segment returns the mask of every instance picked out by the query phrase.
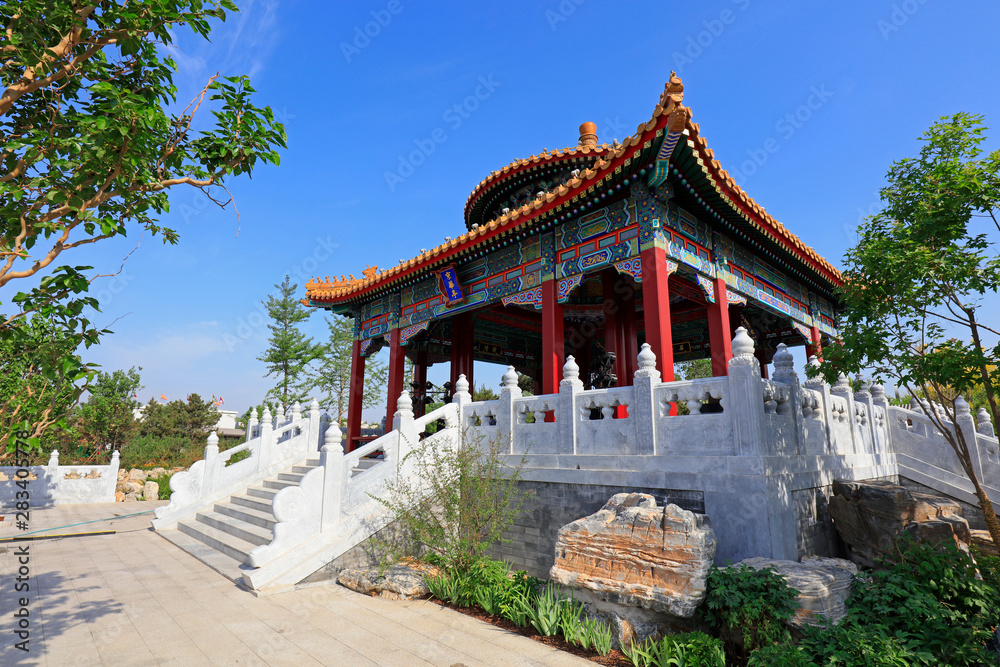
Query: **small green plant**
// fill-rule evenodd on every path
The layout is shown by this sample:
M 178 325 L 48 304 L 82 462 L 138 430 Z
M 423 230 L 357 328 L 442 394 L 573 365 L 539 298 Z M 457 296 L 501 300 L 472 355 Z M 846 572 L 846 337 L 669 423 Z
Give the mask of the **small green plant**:
M 576 643 L 584 649 L 587 650 L 591 649 L 597 621 L 594 619 L 589 618 L 582 620 L 576 639 Z
M 746 565 L 721 568 L 713 566 L 708 573 L 706 599 L 701 611 L 703 618 L 710 626 L 718 628 L 727 650 L 727 654 L 743 663 L 747 654 L 760 647 L 789 640 L 789 633 L 782 623 L 790 618 L 798 606 L 795 599 L 799 592 L 787 586 L 783 577 L 770 568 L 755 569 Z
M 599 655 L 604 656 L 608 655 L 611 650 L 613 639 L 613 633 L 612 629 L 609 625 L 599 622 L 595 622 L 588 627 L 589 644 Z
M 169 500 L 172 492 L 169 487 L 169 482 L 173 475 L 173 473 L 165 473 L 155 477 L 148 478 L 148 481 L 152 481 L 158 484 L 158 500 Z
M 890 629 L 873 619 L 866 623 L 848 618 L 835 627 L 812 627 L 805 630 L 800 644 L 803 654 L 811 658 L 811 662 L 790 662 L 784 664 L 797 665 L 834 665 L 846 667 L 909 667 L 913 665 L 953 665 L 966 663 L 941 662 L 930 653 L 921 649 L 902 637 L 895 635 Z M 761 666 L 773 664 L 769 662 L 758 662 Z
M 672 635 L 668 635 L 660 639 L 652 638 L 640 643 L 634 643 L 627 647 L 623 647 L 623 654 L 637 667 L 724 667 L 726 663 L 723 645 L 720 640 L 698 631 Z
M 990 585 L 1000 594 L 1000 557 L 989 554 L 984 551 L 976 545 L 972 545 L 970 548 L 971 553 L 977 563 L 978 569 L 981 574 L 983 581 Z
M 545 586 L 535 601 L 535 606 L 530 618 L 531 625 L 543 636 L 552 636 L 558 633 L 560 627 L 562 600 L 555 586 L 550 584 Z
M 570 597 L 569 599 L 564 599 L 560 611 L 559 624 L 560 630 L 567 642 L 572 643 L 579 643 L 578 638 L 583 629 L 582 619 L 583 615 L 583 604 Z

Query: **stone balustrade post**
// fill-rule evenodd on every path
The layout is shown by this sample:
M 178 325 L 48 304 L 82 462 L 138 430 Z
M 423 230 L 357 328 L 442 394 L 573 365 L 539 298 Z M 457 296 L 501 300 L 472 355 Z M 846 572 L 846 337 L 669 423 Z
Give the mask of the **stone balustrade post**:
M 508 366 L 507 372 L 503 375 L 500 395 L 498 412 L 496 416 L 497 424 L 497 437 L 507 439 L 508 447 L 508 453 L 514 454 L 514 430 L 515 418 L 513 401 L 522 397 L 522 393 L 517 383 L 517 373 L 513 366 Z
M 290 422 L 297 422 L 301 420 L 302 416 L 301 410 L 301 406 L 299 402 L 295 402 L 291 409 Z
M 344 489 L 347 475 L 345 468 L 345 457 L 341 439 L 341 430 L 337 425 L 329 424 L 324 436 L 324 443 L 321 449 L 320 464 L 324 469 L 324 482 L 321 518 L 321 532 L 336 525 L 340 520 Z
M 789 387 L 788 405 L 790 406 L 790 416 L 794 423 L 795 443 L 784 443 L 784 451 L 774 452 L 780 454 L 804 454 L 806 447 L 805 422 L 802 410 L 802 398 L 803 394 L 797 374 L 794 369 L 794 359 L 784 343 L 777 345 L 777 350 L 772 359 L 775 370 L 772 377 L 774 381 L 782 383 Z
M 831 395 L 831 388 L 821 376 L 817 374 L 805 380 L 803 386 L 814 391 L 819 392 L 822 396 L 818 409 L 821 413 L 824 424 L 824 453 L 835 453 L 836 449 L 832 428 L 833 418 Z M 808 360 L 808 365 L 817 370 L 821 364 L 816 356 L 811 355 Z
M 569 355 L 563 367 L 563 377 L 560 382 L 556 413 L 557 432 L 560 443 L 556 451 L 577 454 L 577 428 L 579 420 L 576 397 L 585 388 L 580 377 L 580 369 L 573 356 Z
M 212 493 L 215 489 L 220 466 L 219 445 L 218 447 L 219 439 L 217 433 L 213 430 L 207 440 L 204 457 L 205 464 L 200 497 L 204 497 Z
M 855 401 L 855 405 L 861 405 L 865 406 L 866 416 L 866 421 L 858 425 L 862 433 L 862 437 L 859 442 L 863 446 L 865 446 L 864 432 L 869 436 L 870 449 L 866 448 L 864 453 L 875 454 L 879 449 L 877 431 L 875 427 L 874 408 L 873 397 L 869 389 L 868 383 L 858 374 L 855 380 L 856 387 L 853 396 Z
M 962 396 L 958 396 L 955 401 L 955 427 L 960 430 L 967 444 L 973 468 L 980 482 L 985 484 L 982 461 L 982 455 L 977 436 L 976 424 L 968 403 Z
M 250 411 L 250 416 L 248 420 L 246 432 L 246 437 L 245 441 L 248 442 L 253 439 L 254 435 L 253 435 L 259 423 L 257 408 L 255 407 Z
M 262 471 L 270 466 L 271 451 L 273 439 L 273 425 L 272 418 L 269 407 L 265 406 L 265 409 L 262 418 L 258 445 L 256 454 L 258 458 L 257 465 L 257 472 Z
M 282 425 L 282 421 L 284 418 L 285 409 L 284 404 L 279 403 L 279 404 L 274 416 L 273 427 L 274 429 L 278 429 Z
M 47 464 L 48 472 L 51 479 L 55 479 L 55 475 L 57 471 L 59 464 L 59 453 L 57 450 L 53 450 L 50 454 L 50 457 Z
M 654 455 L 659 453 L 657 438 L 657 420 L 658 408 L 656 401 L 655 389 L 661 381 L 661 374 L 656 368 L 656 357 L 649 344 L 645 342 L 637 356 L 638 368 L 634 375 L 633 384 L 634 393 L 632 402 L 629 407 L 635 431 L 636 442 L 641 443 L 650 442 L 650 449 L 649 454 Z
M 419 442 L 419 436 L 414 425 L 414 416 L 412 408 L 412 401 L 407 390 L 403 389 L 397 402 L 397 410 L 393 416 L 393 429 L 398 433 L 394 443 L 390 443 L 385 450 L 385 457 L 386 463 L 392 461 L 392 465 L 399 465 L 410 449 Z M 394 453 L 388 449 L 394 445 Z
M 314 397 L 310 403 L 307 415 L 306 436 L 304 451 L 315 451 L 323 446 L 323 433 L 321 427 L 321 411 L 318 401 Z
M 725 411 L 730 413 L 735 442 L 738 454 L 758 456 L 763 454 L 761 433 L 764 413 L 763 394 L 759 362 L 754 355 L 754 344 L 744 327 L 739 327 L 732 343 L 733 358 L 729 361 L 728 372 L 729 387 L 725 394 Z
M 843 453 L 844 445 L 849 445 L 850 453 L 862 453 L 864 448 L 860 440 L 860 433 L 855 416 L 855 400 L 850 385 L 849 380 L 846 375 L 840 374 L 838 380 L 830 389 L 831 394 L 845 399 L 847 405 L 846 412 L 848 422 L 850 426 L 851 443 L 837 443 L 837 453 Z
M 980 434 L 992 437 L 996 437 L 994 426 L 993 426 L 989 412 L 984 408 L 979 408 L 976 418 L 976 431 Z
M 114 449 L 108 469 L 107 479 L 105 481 L 104 496 L 110 499 L 114 499 L 118 475 L 120 468 L 120 452 Z
M 877 438 L 873 441 L 875 444 L 875 453 L 882 455 L 890 453 L 889 401 L 886 395 L 884 386 L 880 384 L 874 384 L 871 388 L 871 402 L 874 408 L 881 409 L 885 417 L 880 425 L 874 417 L 874 410 L 872 410 L 873 432 L 877 434 Z

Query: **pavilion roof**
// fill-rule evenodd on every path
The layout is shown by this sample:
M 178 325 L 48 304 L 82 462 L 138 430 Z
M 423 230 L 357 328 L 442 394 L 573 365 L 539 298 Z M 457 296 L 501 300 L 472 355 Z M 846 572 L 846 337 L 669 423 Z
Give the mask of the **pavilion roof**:
M 699 125 L 691 120 L 691 110 L 683 105 L 683 83 L 673 72 L 649 121 L 639 125 L 635 133 L 618 145 L 584 145 L 540 153 L 514 162 L 492 173 L 476 186 L 466 203 L 466 215 L 477 198 L 495 184 L 524 170 L 577 157 L 590 156 L 596 158 L 592 165 L 554 189 L 517 208 L 476 226 L 465 233 L 400 264 L 380 271 L 375 266 L 364 269 L 362 278 L 314 279 L 307 282 L 305 303 L 320 307 L 365 300 L 393 289 L 413 277 L 462 259 L 472 251 L 530 225 L 534 221 L 565 206 L 594 196 L 611 177 L 645 153 L 657 137 L 668 131 L 682 132 L 685 143 L 695 157 L 698 169 L 714 191 L 716 198 L 722 200 L 759 234 L 796 256 L 826 284 L 834 286 L 843 284 L 841 272 L 770 215 L 741 188 L 715 157 L 701 133 Z

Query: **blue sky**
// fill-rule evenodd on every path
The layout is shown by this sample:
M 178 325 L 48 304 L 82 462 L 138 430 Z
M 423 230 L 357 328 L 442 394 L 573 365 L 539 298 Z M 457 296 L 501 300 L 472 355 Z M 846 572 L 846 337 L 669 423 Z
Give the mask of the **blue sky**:
M 178 28 L 179 99 L 186 103 L 212 74 L 251 74 L 260 104 L 270 104 L 287 127 L 288 145 L 280 165 L 228 183 L 239 212 L 220 211 L 194 190 L 175 189 L 164 224 L 181 232 L 177 247 L 137 233 L 63 256 L 63 261 L 113 271 L 136 245 L 120 276 L 96 280 L 92 289 L 105 306 L 96 319 L 116 332 L 85 356 L 109 369 L 143 366 L 143 401 L 161 392 L 174 399 L 192 392 L 226 397 L 226 407 L 241 410 L 260 399 L 271 384 L 257 358 L 267 346 L 261 302 L 287 274 L 301 286 L 309 276 L 356 274 L 370 264 L 385 268 L 464 231 L 462 212 L 468 194 L 491 170 L 543 150 L 576 145 L 581 122 L 596 122 L 600 142 L 628 136 L 649 118 L 671 70 L 677 70 L 686 86 L 685 102 L 717 158 L 763 207 L 838 267 L 861 217 L 878 210 L 878 192 L 891 161 L 917 153 L 919 135 L 940 116 L 960 111 L 985 114 L 987 126 L 1000 126 L 1000 5 L 993 1 L 926 0 L 826 2 L 726 0 L 693 3 L 590 0 L 420 3 L 408 0 L 320 3 L 252 0 L 239 3 L 243 13 L 216 27 L 211 44 L 197 41 L 186 28 Z M 500 369 L 477 367 L 477 382 L 499 383 Z M 322 311 L 305 328 L 318 339 L 326 337 Z M 1000 144 L 1000 128 L 991 132 L 990 149 Z

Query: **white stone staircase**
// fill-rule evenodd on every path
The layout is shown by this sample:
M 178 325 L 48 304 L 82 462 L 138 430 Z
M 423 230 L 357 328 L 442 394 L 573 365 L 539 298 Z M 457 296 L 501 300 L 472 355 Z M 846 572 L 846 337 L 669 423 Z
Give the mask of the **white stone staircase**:
M 385 495 L 387 482 L 396 476 L 413 474 L 405 457 L 428 423 L 444 418 L 448 427 L 429 437 L 453 443 L 458 443 L 458 403 L 468 400 L 467 384 L 463 379 L 455 402 L 414 420 L 408 393 L 400 395 L 393 431 L 346 455 L 343 450 L 340 430 L 320 416 L 318 403 L 314 400 L 305 419 L 296 404 L 286 421 L 273 423 L 267 410 L 259 427 L 252 416 L 246 443 L 220 453 L 216 434 L 210 435 L 204 459 L 171 478 L 171 504 L 157 509 L 153 525 L 161 535 L 239 585 L 256 592 L 274 592 L 294 585 L 387 525 L 390 516 L 384 505 L 374 500 Z M 248 452 L 248 458 L 229 464 L 234 454 Z

